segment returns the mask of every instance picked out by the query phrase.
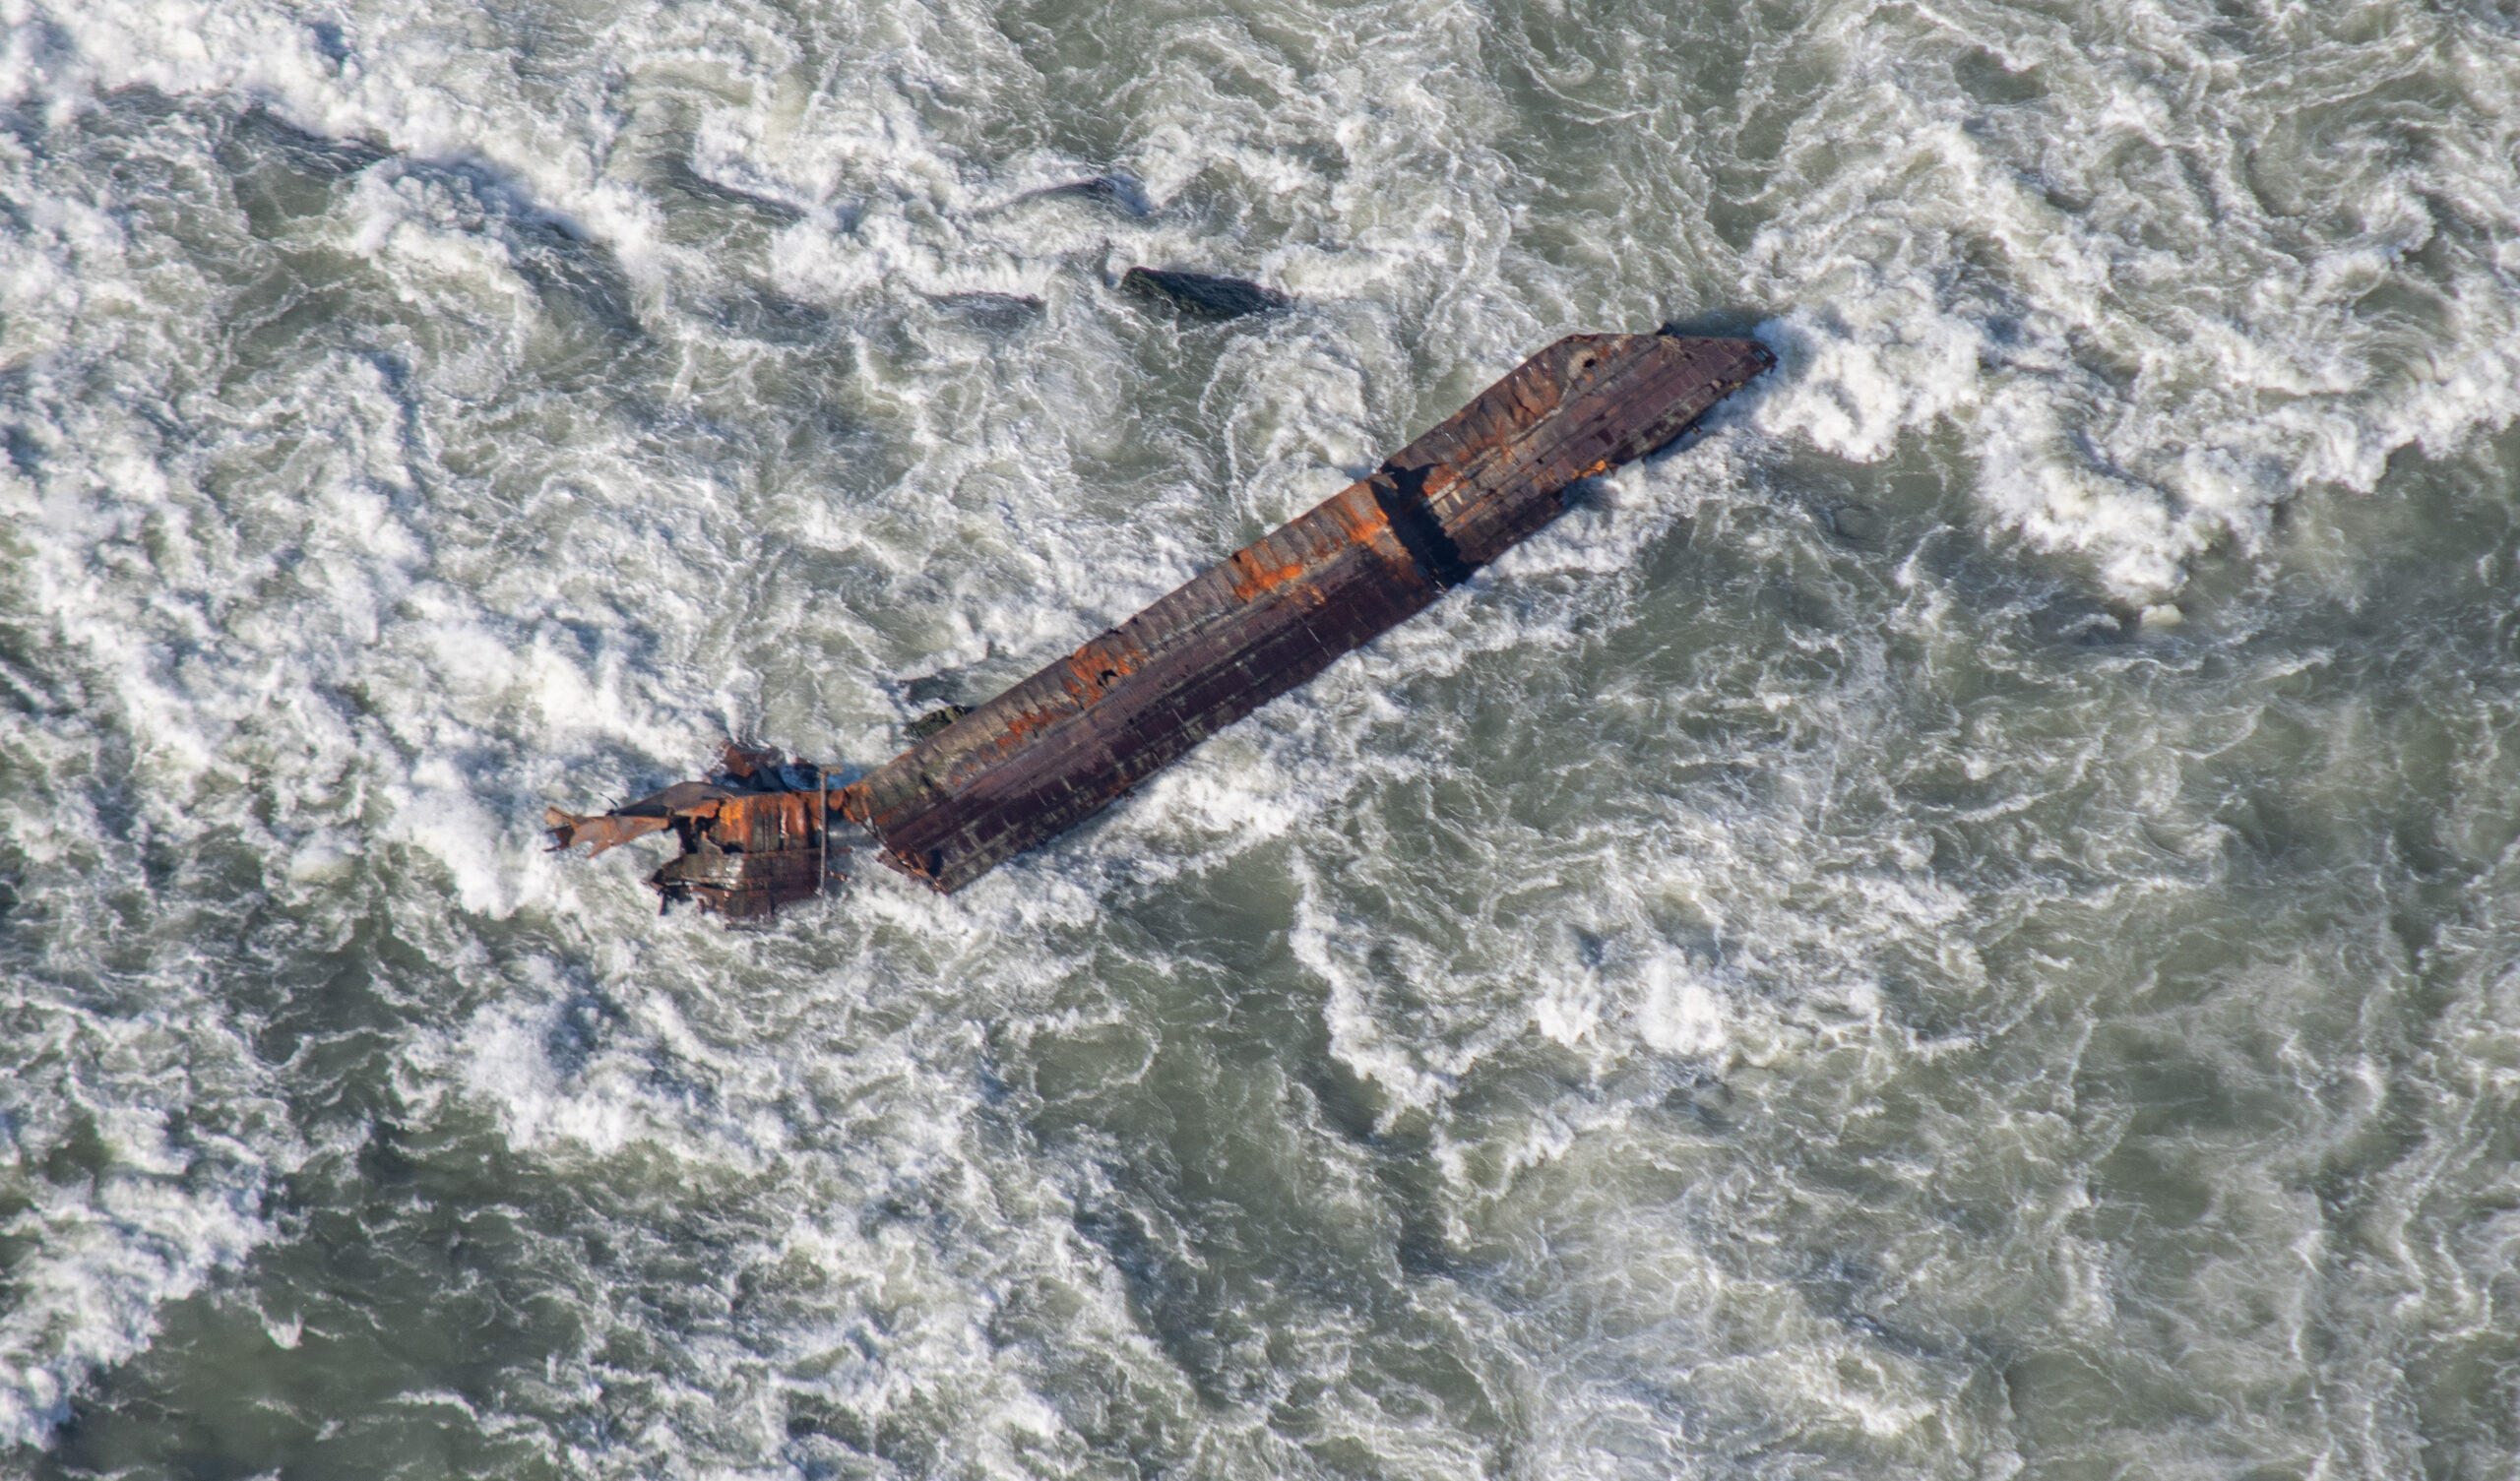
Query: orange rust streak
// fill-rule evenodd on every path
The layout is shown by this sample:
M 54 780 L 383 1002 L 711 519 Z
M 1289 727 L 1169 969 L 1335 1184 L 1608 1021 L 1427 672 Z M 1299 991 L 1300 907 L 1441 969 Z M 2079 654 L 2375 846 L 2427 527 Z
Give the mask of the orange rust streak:
M 1037 731 L 1047 729 L 1064 716 L 1055 712 L 1046 713 L 1020 710 L 1006 714 L 1003 719 L 1007 733 L 1000 741 L 1000 750 L 1009 749 L 1029 739 Z
M 1248 602 L 1301 577 L 1307 568 L 1300 558 L 1290 564 L 1277 567 L 1262 566 L 1255 554 L 1256 545 L 1237 552 L 1228 561 L 1228 586 L 1237 599 Z
M 1119 644 L 1101 639 L 1078 649 L 1064 660 L 1069 675 L 1061 681 L 1068 693 L 1083 704 L 1092 704 L 1116 681 L 1136 671 L 1139 666 L 1138 655 Z
M 692 811 L 692 817 L 706 817 L 709 836 L 722 845 L 734 845 L 748 850 L 788 846 L 788 840 L 803 838 L 809 826 L 804 799 L 809 793 L 791 792 L 742 795 L 721 799 Z M 770 836 L 760 836 L 766 821 Z
M 1352 485 L 1350 489 L 1321 506 L 1337 522 L 1349 544 L 1369 545 L 1390 529 L 1389 520 L 1378 504 L 1362 491 L 1362 485 Z

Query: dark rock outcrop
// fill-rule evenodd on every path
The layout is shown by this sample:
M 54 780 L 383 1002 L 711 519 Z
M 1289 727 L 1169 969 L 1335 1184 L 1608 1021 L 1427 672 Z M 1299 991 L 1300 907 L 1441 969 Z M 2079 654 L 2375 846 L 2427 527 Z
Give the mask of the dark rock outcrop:
M 1233 278 L 1135 267 L 1124 275 L 1119 287 L 1123 292 L 1168 304 L 1183 316 L 1218 323 L 1249 315 L 1286 309 L 1292 305 L 1290 297 L 1249 281 Z

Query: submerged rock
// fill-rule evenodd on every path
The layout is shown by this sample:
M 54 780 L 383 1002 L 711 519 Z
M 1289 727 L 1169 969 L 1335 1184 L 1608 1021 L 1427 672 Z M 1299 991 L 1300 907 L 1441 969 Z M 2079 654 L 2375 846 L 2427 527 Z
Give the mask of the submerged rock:
M 1845 542 L 1862 547 L 1875 547 L 1881 544 L 1886 536 L 1887 523 L 1877 512 L 1862 504 L 1847 503 L 1825 511 L 1822 517 L 1828 529 Z
M 1064 198 L 1080 200 L 1116 209 L 1136 217 L 1145 217 L 1153 213 L 1153 206 L 1140 183 L 1126 174 L 1114 173 L 1050 187 L 1032 193 L 1032 198 L 1054 199 Z
M 1124 292 L 1167 302 L 1186 316 L 1221 322 L 1252 314 L 1285 309 L 1292 305 L 1290 297 L 1249 281 L 1233 278 L 1135 267 L 1126 272 L 1119 285 Z

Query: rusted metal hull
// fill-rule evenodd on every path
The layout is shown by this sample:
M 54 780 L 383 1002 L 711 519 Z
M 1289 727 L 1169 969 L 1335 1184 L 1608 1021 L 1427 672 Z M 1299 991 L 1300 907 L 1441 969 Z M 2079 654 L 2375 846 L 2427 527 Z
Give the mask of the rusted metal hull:
M 584 841 L 597 850 L 671 827 L 685 849 L 651 880 L 667 901 L 683 896 L 733 915 L 764 913 L 821 888 L 834 810 L 872 833 L 887 863 L 942 891 L 956 891 L 995 865 L 1090 818 L 1197 744 L 1424 608 L 1562 512 L 1569 486 L 1657 450 L 1774 362 L 1755 340 L 1646 336 L 1573 336 L 1551 344 L 1362 479 L 999 696 L 956 718 L 860 781 L 829 793 L 765 753 L 730 747 L 726 768 L 706 783 L 685 783 L 604 816 L 549 815 L 556 848 Z
M 881 841 L 887 862 L 944 892 L 960 888 L 998 863 L 1083 821 L 1196 745 L 1423 608 L 1562 512 L 1568 486 L 1657 450 L 1773 362 L 1755 340 L 1643 336 L 1572 336 L 1549 346 L 1359 481 L 960 719 L 844 791 L 844 808 Z
M 731 918 L 762 916 L 822 892 L 837 852 L 827 825 L 837 815 L 840 795 L 810 764 L 784 762 L 775 751 L 729 743 L 718 770 L 705 781 L 684 781 L 601 815 L 575 815 L 553 807 L 544 814 L 555 851 L 585 843 L 590 857 L 649 833 L 672 831 L 682 849 L 650 877 L 663 906 L 685 899 Z

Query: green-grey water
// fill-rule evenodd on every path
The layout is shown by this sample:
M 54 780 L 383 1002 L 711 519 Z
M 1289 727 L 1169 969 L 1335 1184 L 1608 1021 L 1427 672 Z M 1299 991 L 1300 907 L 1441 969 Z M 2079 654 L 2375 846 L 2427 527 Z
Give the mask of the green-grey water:
M 61 1476 L 2514 1478 L 2520 1461 L 2520 26 L 2491 4 L 2020 3 L 1003 5 L 392 6 L 24 0 L 0 29 L 0 1472 Z M 655 912 L 637 846 L 590 863 L 543 854 L 537 819 L 694 773 L 729 731 L 863 768 L 935 703 L 980 699 L 1328 493 L 1560 333 L 1664 325 L 1760 335 L 1782 363 L 1685 447 L 1590 487 L 1571 514 L 1437 608 L 1219 738 L 1104 819 L 945 899 L 881 870 L 760 930 Z M 1203 327 L 1115 291 L 1131 264 L 1237 274 L 1292 295 L 1287 313 Z

